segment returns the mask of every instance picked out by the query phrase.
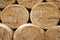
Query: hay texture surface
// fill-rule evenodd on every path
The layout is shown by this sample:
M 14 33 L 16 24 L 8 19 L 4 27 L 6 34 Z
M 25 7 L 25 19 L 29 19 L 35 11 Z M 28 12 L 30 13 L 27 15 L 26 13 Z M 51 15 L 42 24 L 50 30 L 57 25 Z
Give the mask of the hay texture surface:
M 16 1 L 14 0 L 0 0 L 0 8 L 2 8 L 6 7 L 6 6 L 14 3 Z
M 32 8 L 36 3 L 41 2 L 43 1 L 41 0 L 17 0 L 17 2 L 21 5 L 22 5 L 27 8 Z
M 37 26 L 30 24 L 23 24 L 25 25 L 21 25 L 15 32 L 14 36 L 14 40 L 43 40 L 43 30 L 39 29 Z
M 60 40 L 60 26 L 55 26 L 55 27 L 48 30 L 45 34 L 46 40 Z
M 13 32 L 9 27 L 4 24 L 0 23 L 0 40 L 12 40 L 12 36 Z
M 58 24 L 59 18 L 59 14 L 60 16 L 59 11 L 56 7 L 56 6 L 51 3 L 39 3 L 33 7 L 31 13 L 30 17 L 33 24 L 40 26 L 42 28 L 50 28 L 52 26 L 56 26 Z
M 1 15 L 1 19 L 3 23 L 8 25 L 8 26 L 12 28 L 16 28 L 21 25 L 27 23 L 29 16 L 29 15 L 28 11 L 25 9 L 26 8 L 20 5 L 10 5 L 8 6 L 2 11 Z
M 56 7 L 60 8 L 60 0 L 46 0 L 49 2 L 53 2 L 56 6 Z

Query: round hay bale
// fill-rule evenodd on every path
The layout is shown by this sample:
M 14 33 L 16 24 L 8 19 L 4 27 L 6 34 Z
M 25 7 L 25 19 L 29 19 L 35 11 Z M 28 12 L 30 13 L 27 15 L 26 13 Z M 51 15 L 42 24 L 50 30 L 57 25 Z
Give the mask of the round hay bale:
M 59 11 L 56 6 L 51 3 L 39 3 L 35 5 L 32 9 L 30 16 L 30 18 L 33 24 L 37 25 L 42 28 L 50 28 L 52 26 L 56 26 L 58 24 L 59 18 Z
M 15 31 L 14 38 L 12 39 L 17 40 L 43 40 L 43 30 L 36 26 L 32 24 L 25 24 L 23 25 L 22 25 Z
M 59 9 L 60 7 L 60 0 L 47 0 L 49 2 L 53 2 Z
M 17 0 L 17 2 L 21 5 L 22 5 L 27 8 L 32 8 L 36 3 L 41 2 L 43 1 L 41 0 Z
M 8 25 L 10 27 L 14 29 L 23 24 L 27 23 L 27 22 L 29 18 L 29 14 L 27 10 L 25 9 L 26 8 L 20 5 L 10 5 L 8 6 L 2 11 L 1 15 L 1 19 L 3 23 Z
M 55 27 L 48 30 L 45 34 L 46 40 L 60 40 L 60 26 L 55 26 Z
M 12 40 L 12 36 L 13 32 L 7 25 L 0 23 L 0 40 Z
M 0 8 L 2 8 L 6 7 L 6 6 L 14 3 L 16 1 L 14 0 L 0 0 Z

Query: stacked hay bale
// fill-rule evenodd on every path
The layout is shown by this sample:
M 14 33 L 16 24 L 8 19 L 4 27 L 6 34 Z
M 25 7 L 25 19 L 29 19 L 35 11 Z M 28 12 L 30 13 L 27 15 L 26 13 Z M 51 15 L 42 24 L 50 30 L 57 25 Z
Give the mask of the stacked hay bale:
M 7 25 L 0 23 L 0 40 L 12 40 L 13 32 Z
M 56 7 L 60 8 L 60 0 L 46 0 L 49 2 L 53 2 L 56 6 Z
M 22 5 L 27 8 L 30 8 L 31 9 L 35 4 L 43 1 L 44 0 L 17 0 L 17 2 L 21 5 Z
M 14 3 L 16 1 L 14 0 L 0 0 L 0 8 L 4 8 L 9 5 Z
M 48 30 L 45 34 L 45 40 L 60 40 L 60 26 L 56 26 Z
M 27 9 L 20 5 L 10 5 L 8 6 L 2 11 L 1 16 L 2 23 L 6 24 L 10 27 L 14 29 L 15 29 L 19 26 L 23 24 L 27 23 L 27 22 L 29 18 L 29 14 L 27 10 L 25 10 Z
M 1 19 L 2 23 L 0 23 L 0 40 L 60 40 L 60 26 L 57 26 L 58 22 L 59 22 L 60 14 L 59 10 L 58 9 L 60 6 L 60 2 L 59 4 L 60 1 L 58 0 L 55 1 L 55 0 L 46 0 L 49 1 L 51 2 L 44 2 L 42 1 L 47 1 L 45 0 L 0 0 L 0 7 L 1 9 L 4 8 L 1 13 Z M 30 12 L 31 9 L 31 14 Z M 30 23 L 32 24 L 27 24 Z M 14 2 L 16 1 L 16 3 Z
M 15 31 L 14 38 L 12 39 L 17 40 L 44 40 L 44 35 L 43 37 L 44 31 L 35 25 L 31 24 L 25 24 L 23 25 L 22 25 Z
M 59 13 L 60 15 L 58 8 L 57 10 L 56 6 L 51 3 L 39 3 L 33 7 L 31 13 L 30 18 L 33 24 L 37 25 L 41 28 L 51 28 L 51 26 L 56 26 L 58 24 L 60 16 L 59 18 Z

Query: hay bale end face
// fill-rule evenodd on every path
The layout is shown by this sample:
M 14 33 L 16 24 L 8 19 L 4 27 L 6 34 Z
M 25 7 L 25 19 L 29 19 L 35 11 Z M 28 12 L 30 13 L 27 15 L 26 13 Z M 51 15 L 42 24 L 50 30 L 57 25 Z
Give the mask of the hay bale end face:
M 32 8 L 35 4 L 43 1 L 44 0 L 17 0 L 17 2 L 21 5 L 22 5 L 27 8 Z
M 56 6 L 56 7 L 60 8 L 60 0 L 46 0 L 49 2 L 53 2 Z
M 6 25 L 1 23 L 0 24 L 0 40 L 12 40 L 13 31 Z
M 43 40 L 43 30 L 42 30 L 36 26 L 31 24 L 25 24 L 23 25 L 22 25 L 15 31 L 14 38 L 12 39 L 17 40 Z
M 59 11 L 56 6 L 51 3 L 39 3 L 33 7 L 31 13 L 30 17 L 33 24 L 37 25 L 41 28 L 51 28 L 51 26 L 56 26 L 58 24 L 59 18 Z
M 0 8 L 2 8 L 6 7 L 6 6 L 14 3 L 16 1 L 14 0 L 0 0 Z
M 55 27 L 48 30 L 45 34 L 45 36 L 46 40 L 60 40 L 60 26 L 55 26 Z
M 23 24 L 27 23 L 27 22 L 29 18 L 29 14 L 25 7 L 24 7 L 20 5 L 11 5 L 7 6 L 2 12 L 1 15 L 1 19 L 3 23 L 8 25 L 10 27 L 14 29 Z

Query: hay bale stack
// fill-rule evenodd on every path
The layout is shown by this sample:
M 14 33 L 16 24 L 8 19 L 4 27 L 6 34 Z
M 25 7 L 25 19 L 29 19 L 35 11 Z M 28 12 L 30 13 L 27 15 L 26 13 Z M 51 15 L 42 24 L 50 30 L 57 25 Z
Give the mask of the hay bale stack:
M 33 24 L 37 25 L 41 28 L 51 28 L 51 26 L 56 26 L 58 24 L 59 18 L 59 14 L 60 16 L 59 11 L 56 6 L 51 3 L 39 3 L 35 5 L 32 9 L 30 17 Z
M 7 25 L 0 23 L 0 40 L 12 40 L 12 36 L 13 32 Z
M 36 3 L 44 1 L 42 0 L 17 0 L 17 2 L 21 5 L 22 5 L 27 8 L 32 8 Z
M 25 9 L 26 8 L 20 5 L 10 5 L 8 6 L 2 11 L 1 15 L 1 19 L 3 23 L 8 25 L 10 27 L 14 29 L 23 24 L 27 23 L 27 22 L 29 18 L 29 14 L 27 10 Z
M 0 0 L 0 8 L 2 8 L 6 7 L 6 6 L 14 3 L 16 1 L 14 0 Z
M 56 7 L 60 8 L 60 0 L 46 0 L 49 2 L 53 2 L 56 6 Z
M 46 40 L 60 40 L 60 26 L 55 26 L 55 27 L 48 30 L 45 34 L 45 36 Z
M 17 40 L 43 40 L 43 32 L 44 34 L 43 30 L 36 26 L 32 24 L 26 24 L 22 25 L 15 31 L 14 38 L 12 39 Z

